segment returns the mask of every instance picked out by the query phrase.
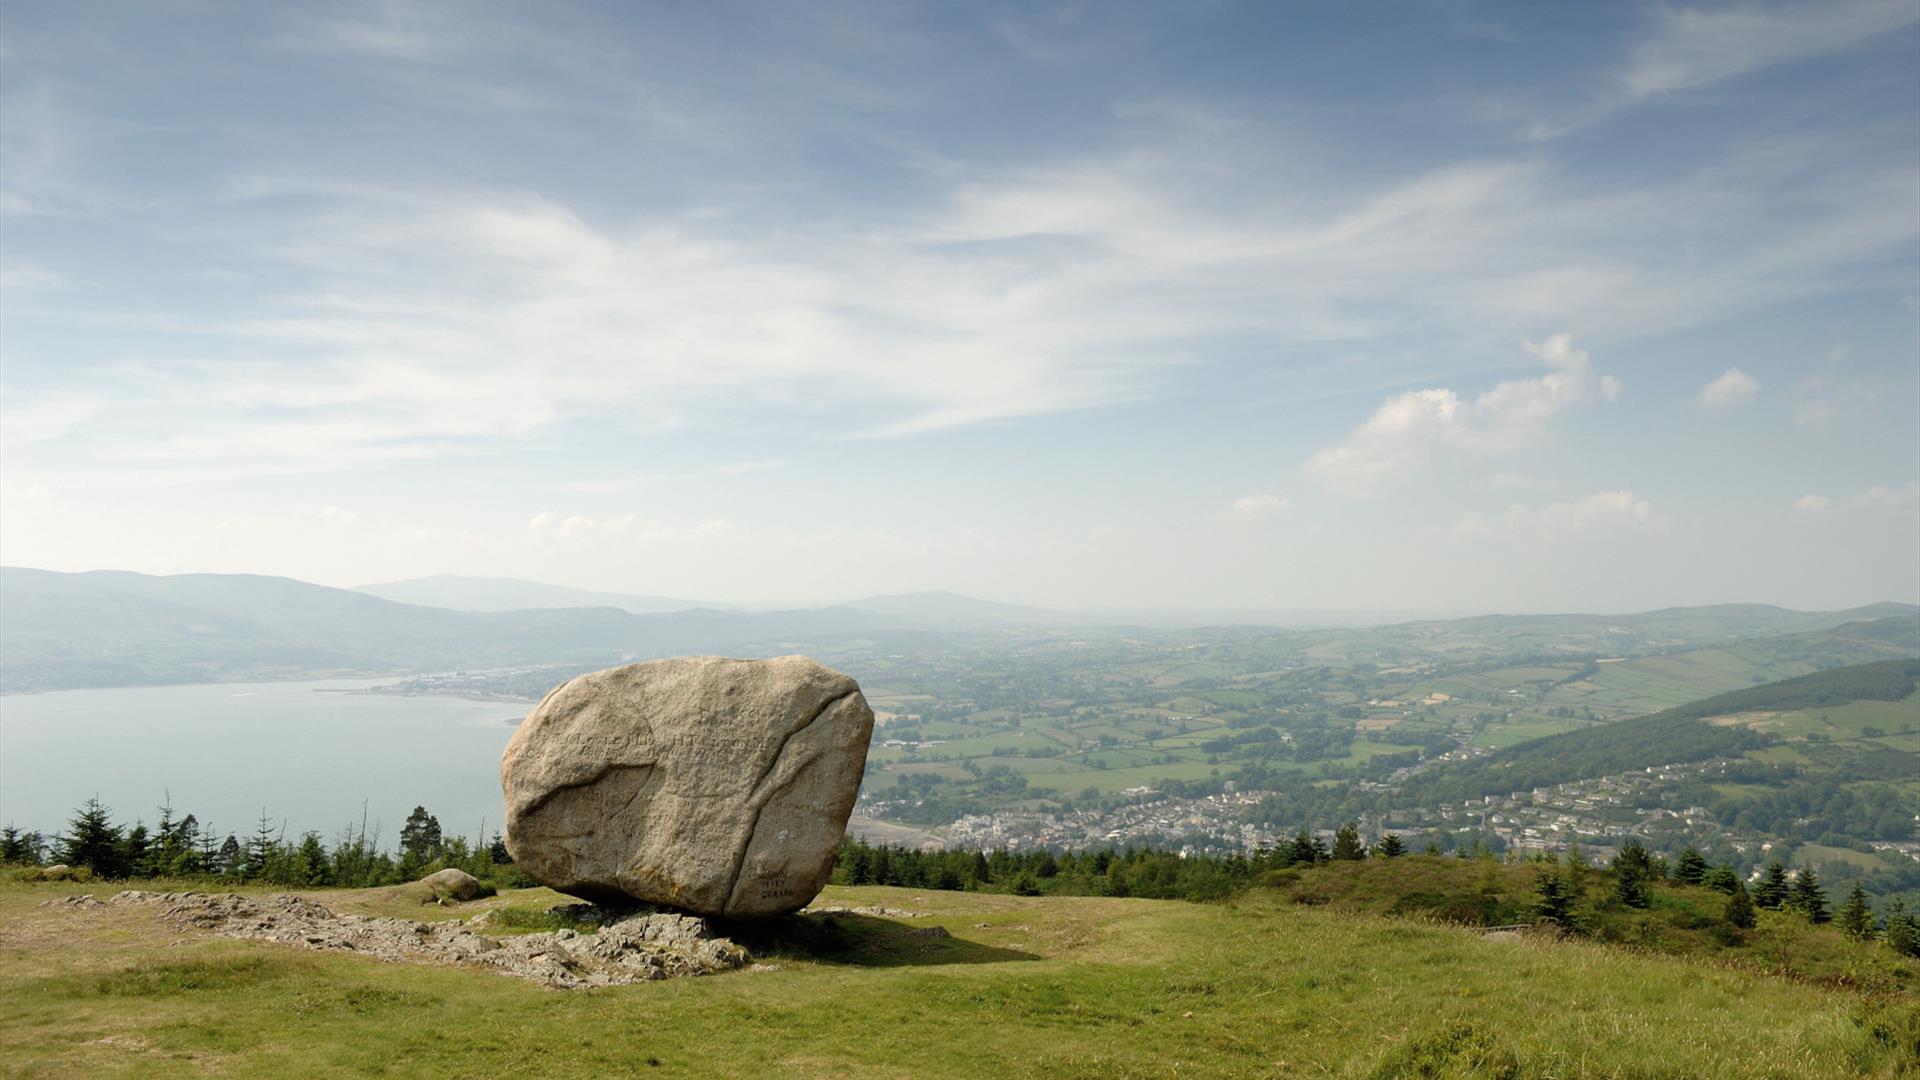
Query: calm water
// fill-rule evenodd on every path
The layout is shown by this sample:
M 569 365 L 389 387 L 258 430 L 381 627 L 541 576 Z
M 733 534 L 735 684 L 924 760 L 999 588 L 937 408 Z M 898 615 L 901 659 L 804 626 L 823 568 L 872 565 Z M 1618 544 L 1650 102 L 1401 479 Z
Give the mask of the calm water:
M 86 690 L 0 697 L 0 821 L 49 832 L 61 831 L 75 806 L 96 793 L 121 822 L 141 817 L 150 825 L 168 788 L 177 813 L 192 812 L 221 831 L 244 835 L 255 828 L 262 807 L 292 835 L 314 828 L 331 842 L 345 822 L 359 820 L 363 800 L 390 848 L 408 811 L 418 803 L 436 814 L 448 835 L 474 836 L 484 818 L 490 835 L 504 817 L 497 761 L 527 705 L 446 698 L 341 693 L 375 685 L 372 681 L 334 680 L 318 682 L 234 684 Z

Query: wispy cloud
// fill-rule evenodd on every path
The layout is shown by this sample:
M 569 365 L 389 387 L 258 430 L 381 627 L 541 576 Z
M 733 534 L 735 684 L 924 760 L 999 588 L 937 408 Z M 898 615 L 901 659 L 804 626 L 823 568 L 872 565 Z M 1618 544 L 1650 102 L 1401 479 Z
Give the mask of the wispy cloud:
M 1820 432 L 1849 421 L 1857 422 L 1884 407 L 1888 400 L 1887 386 L 1877 378 L 1823 373 L 1807 376 L 1796 386 L 1792 399 L 1792 413 L 1796 426 Z
M 1855 505 L 1873 509 L 1904 509 L 1920 506 L 1920 481 L 1914 481 L 1898 487 L 1875 485 L 1854 499 Z
M 1529 118 L 1529 133 L 1537 138 L 1558 137 L 1594 124 L 1621 110 L 1675 93 L 1697 89 L 1779 65 L 1838 52 L 1863 40 L 1920 22 L 1920 10 L 1905 0 L 1822 0 L 1815 2 L 1773 4 L 1742 3 L 1721 7 L 1660 7 L 1629 52 L 1624 64 L 1601 92 L 1573 108 Z
M 591 536 L 615 536 L 628 532 L 636 523 L 637 515 L 629 514 L 609 519 L 601 519 L 579 514 L 562 515 L 551 512 L 541 512 L 527 522 L 527 535 L 536 540 L 564 541 Z
M 1011 171 L 970 169 L 939 178 L 930 199 L 857 224 L 830 218 L 768 232 L 732 215 L 657 210 L 626 219 L 591 218 L 555 198 L 489 191 L 416 189 L 287 176 L 230 190 L 250 199 L 299 194 L 266 230 L 234 237 L 248 254 L 269 253 L 260 276 L 309 286 L 260 297 L 256 315 L 152 335 L 128 412 L 168 401 L 185 432 L 159 445 L 127 434 L 115 460 L 224 459 L 232 473 L 337 468 L 504 446 L 585 417 L 616 417 L 626 427 L 661 430 L 695 422 L 723 400 L 732 414 L 834 400 L 838 432 L 888 437 L 1141 400 L 1227 337 L 1275 351 L 1332 340 L 1372 341 L 1416 325 L 1439 341 L 1571 324 L 1604 326 L 1614 336 L 1651 333 L 1833 286 L 1859 260 L 1907 242 L 1920 226 L 1879 188 L 1906 179 L 1857 169 L 1808 212 L 1782 213 L 1816 145 L 1620 193 L 1592 188 L 1533 161 L 1447 165 L 1362 192 L 1209 192 L 1190 175 L 1229 177 L 1250 163 L 1235 138 L 1202 136 L 1192 145 Z M 1437 391 L 1399 401 L 1398 410 L 1444 428 L 1464 403 Z M 1679 232 L 1723 240 L 1710 272 L 1666 238 Z M 1347 471 L 1375 470 L 1375 454 Z
M 1838 51 L 1863 39 L 1920 22 L 1920 9 L 1906 0 L 1824 0 L 1812 3 L 1764 4 L 1749 3 L 1717 8 L 1660 8 L 1653 32 L 1636 48 L 1621 80 L 1628 98 L 1635 100 L 1706 85 L 1781 63 Z
M 359 2 L 333 5 L 323 13 L 318 9 L 296 16 L 291 27 L 272 36 L 271 45 L 284 49 L 313 53 L 355 55 L 411 61 L 439 60 L 460 52 L 474 38 L 474 28 L 485 22 L 472 5 L 452 5 L 430 0 L 363 0 Z
M 1665 530 L 1672 522 L 1647 500 L 1628 490 L 1598 492 L 1578 499 L 1540 504 L 1512 504 L 1503 514 L 1488 517 L 1472 511 L 1462 516 L 1453 528 L 1458 539 L 1495 538 L 1530 538 L 1652 533 Z
M 1230 511 L 1235 515 L 1248 520 L 1266 520 L 1280 515 L 1288 509 L 1289 503 L 1286 498 L 1270 493 L 1253 493 L 1238 498 L 1230 505 Z

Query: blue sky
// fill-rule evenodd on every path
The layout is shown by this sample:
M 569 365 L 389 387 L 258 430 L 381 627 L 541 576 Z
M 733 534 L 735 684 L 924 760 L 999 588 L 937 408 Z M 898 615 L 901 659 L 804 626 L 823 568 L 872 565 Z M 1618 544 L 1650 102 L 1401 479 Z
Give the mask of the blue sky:
M 341 586 L 448 571 L 723 600 L 811 602 L 932 587 L 1055 606 L 1607 611 L 1743 599 L 1819 608 L 1920 595 L 1920 6 L 1851 0 L 1781 5 L 565 5 L 8 5 L 0 37 L 0 556 L 16 566 L 279 573 Z

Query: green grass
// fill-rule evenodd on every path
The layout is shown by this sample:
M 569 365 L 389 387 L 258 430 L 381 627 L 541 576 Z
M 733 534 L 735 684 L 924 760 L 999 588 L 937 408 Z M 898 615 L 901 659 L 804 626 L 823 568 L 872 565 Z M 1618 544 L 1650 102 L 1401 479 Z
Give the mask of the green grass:
M 1491 724 L 1481 730 L 1474 740 L 1473 744 L 1490 749 L 1498 749 L 1539 738 L 1547 737 L 1591 726 L 1587 722 L 1550 719 L 1525 722 L 1512 722 Z
M 1820 867 L 1835 864 L 1847 864 L 1869 872 L 1887 868 L 1887 863 L 1876 854 L 1816 844 L 1803 844 L 1794 853 L 1794 861 Z
M 765 933 L 752 945 L 774 969 L 565 994 L 475 970 L 406 965 L 190 936 L 156 926 L 150 910 L 40 908 L 60 886 L 0 885 L 0 1069 L 13 1076 L 596 1076 L 729 1077 L 1273 1077 L 1316 1076 L 1713 1077 L 1910 1076 L 1920 1028 L 1911 997 L 1881 996 L 1580 942 L 1495 941 L 1461 928 L 1297 905 L 1271 890 L 1222 905 L 1095 898 L 1025 898 L 876 888 L 830 889 L 825 900 L 916 910 L 915 918 L 811 917 Z M 391 896 L 323 894 L 338 907 L 396 905 Z M 537 907 L 552 893 L 504 894 L 486 906 Z M 913 932 L 943 926 L 949 938 Z

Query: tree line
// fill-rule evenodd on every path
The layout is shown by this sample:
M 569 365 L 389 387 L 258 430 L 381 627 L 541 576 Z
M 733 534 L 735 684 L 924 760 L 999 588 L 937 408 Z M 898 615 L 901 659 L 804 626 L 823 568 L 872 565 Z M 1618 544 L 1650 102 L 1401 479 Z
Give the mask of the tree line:
M 871 843 L 851 837 L 843 842 L 831 881 L 838 884 L 1044 895 L 1108 896 L 1216 902 L 1260 887 L 1277 887 L 1297 880 L 1300 872 L 1342 864 L 1377 863 L 1413 855 L 1397 835 L 1386 834 L 1370 849 L 1361 842 L 1356 823 L 1349 822 L 1336 832 L 1331 846 L 1301 828 L 1291 842 L 1245 855 L 1186 854 L 1152 847 L 1104 848 L 1076 852 L 926 849 Z M 1496 917 L 1553 924 L 1570 933 L 1609 939 L 1623 935 L 1623 923 L 1656 906 L 1655 887 L 1704 888 L 1725 896 L 1717 920 L 1731 945 L 1758 925 L 1760 911 L 1788 912 L 1812 927 L 1834 922 L 1848 937 L 1861 941 L 1879 940 L 1902 955 L 1920 956 L 1920 921 L 1897 898 L 1878 916 L 1857 880 L 1842 907 L 1835 913 L 1813 868 L 1790 869 L 1777 860 L 1769 865 L 1751 890 L 1731 865 L 1713 865 L 1692 846 L 1672 860 L 1651 853 L 1637 841 L 1628 840 L 1607 868 L 1592 868 L 1577 847 L 1563 860 L 1549 854 L 1523 860 L 1534 868 L 1534 895 L 1521 905 L 1478 906 Z M 1431 842 L 1419 856 L 1458 864 L 1492 860 L 1492 854 L 1443 853 Z M 1691 905 L 1672 905 L 1684 913 Z
M 223 832 L 193 814 L 177 812 L 169 799 L 157 809 L 157 825 L 115 823 L 111 810 L 94 797 L 75 810 L 64 831 L 51 837 L 7 825 L 0 828 L 0 863 L 25 867 L 66 866 L 70 871 L 105 879 L 162 878 L 264 884 L 291 887 L 371 887 L 408 882 L 449 866 L 501 884 L 527 883 L 514 866 L 498 833 L 489 842 L 446 834 L 437 818 L 422 806 L 415 806 L 400 830 L 396 849 L 384 848 L 377 823 L 370 831 L 366 819 L 344 828 L 331 845 L 313 830 L 292 837 L 263 810 L 251 832 Z

